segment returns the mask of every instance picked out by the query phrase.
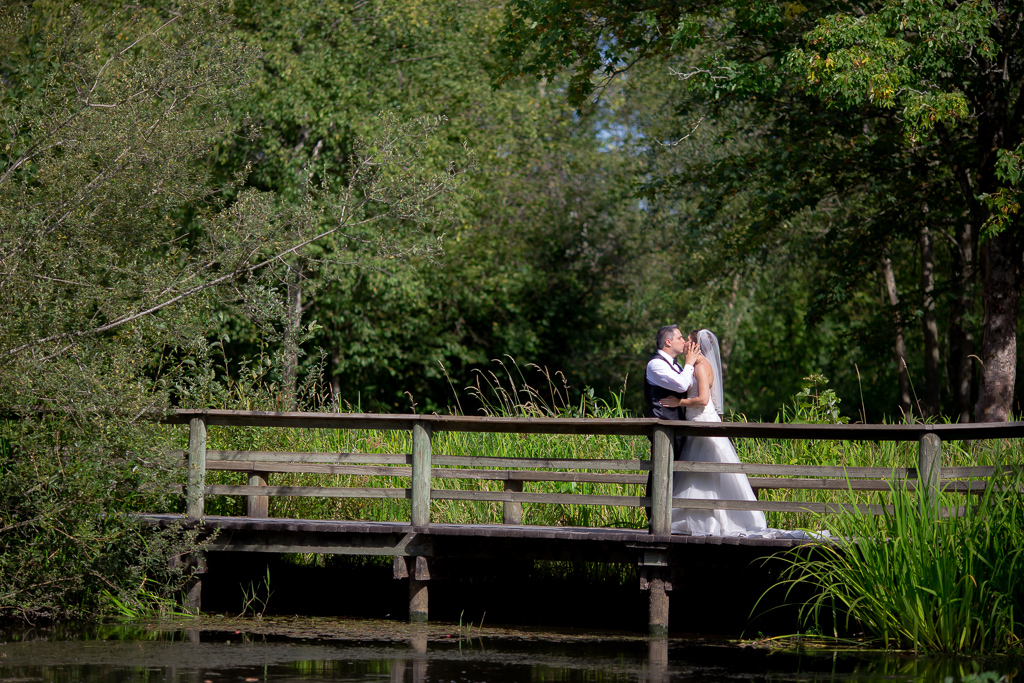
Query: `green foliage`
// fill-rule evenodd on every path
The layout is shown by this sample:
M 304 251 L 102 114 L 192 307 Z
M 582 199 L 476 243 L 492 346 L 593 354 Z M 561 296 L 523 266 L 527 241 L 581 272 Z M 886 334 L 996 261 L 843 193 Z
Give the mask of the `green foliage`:
M 270 571 L 268 566 L 264 578 L 254 584 L 251 581 L 248 587 L 242 587 L 243 599 L 243 608 L 240 616 L 250 614 L 257 620 L 261 620 L 265 613 L 273 592 L 270 587 Z
M 794 410 L 792 419 L 786 421 L 801 423 L 828 424 L 844 424 L 848 422 L 848 418 L 841 416 L 838 407 L 841 400 L 832 389 L 822 389 L 829 381 L 821 374 L 814 374 L 804 378 L 803 388 L 794 396 Z
M 992 193 L 987 193 L 980 196 L 991 212 L 982 230 L 982 239 L 990 239 L 1002 233 L 1011 227 L 1021 211 L 1021 190 L 1019 186 L 1024 170 L 1024 142 L 1015 149 L 1011 150 L 1001 149 L 997 151 L 996 176 L 1005 185 Z
M 787 56 L 796 69 L 805 71 L 813 92 L 828 102 L 844 108 L 868 105 L 890 108 L 902 105 L 903 118 L 909 138 L 929 133 L 936 123 L 956 124 L 968 116 L 970 103 L 957 85 L 946 91 L 948 74 L 959 67 L 958 61 L 972 51 L 987 59 L 997 58 L 999 50 L 990 33 L 990 26 L 997 20 L 995 8 L 987 2 L 971 2 L 952 7 L 944 7 L 932 2 L 885 3 L 872 12 L 857 17 L 841 13 L 825 16 L 804 38 L 808 47 L 794 50 Z M 927 42 L 911 37 L 922 33 L 929 35 Z
M 887 646 L 953 653 L 1002 652 L 1020 650 L 1024 628 L 1022 613 L 1024 594 L 1024 524 L 1024 491 L 1019 467 L 1012 472 L 992 480 L 976 509 L 968 505 L 965 515 L 941 519 L 925 508 L 917 496 L 902 489 L 892 491 L 893 512 L 881 516 L 843 515 L 832 518 L 829 526 L 837 542 L 819 542 L 788 554 L 783 582 L 788 592 L 799 583 L 812 584 L 818 593 L 800 609 L 809 622 L 819 623 L 841 608 L 846 628 L 860 627 L 866 636 Z M 944 503 L 960 503 L 958 499 L 944 496 Z
M 166 564 L 196 547 L 195 537 L 174 530 L 163 534 L 140 528 L 129 513 L 142 509 L 174 509 L 167 496 L 177 473 L 164 444 L 145 423 L 176 399 L 188 404 L 220 396 L 208 366 L 208 338 L 231 309 L 263 326 L 277 317 L 281 303 L 270 296 L 281 262 L 324 257 L 324 242 L 344 251 L 346 262 L 379 266 L 404 259 L 433 257 L 441 246 L 435 223 L 451 219 L 468 155 L 451 164 L 423 163 L 443 128 L 443 117 L 372 116 L 374 138 L 351 137 L 344 176 L 310 180 L 308 173 L 289 198 L 245 185 L 244 165 L 226 179 L 211 172 L 204 162 L 242 127 L 225 114 L 247 87 L 259 51 L 233 34 L 232 19 L 218 3 L 178 3 L 172 8 L 133 4 L 87 5 L 6 4 L 0 12 L 0 88 L 0 407 L 4 458 L 0 472 L 0 614 L 27 618 L 83 618 L 164 610 L 188 572 Z M 317 325 L 308 323 L 303 333 L 316 334 Z
M 588 99 L 614 91 L 608 76 L 619 74 L 627 91 L 647 94 L 647 109 L 633 119 L 644 134 L 637 156 L 650 162 L 640 170 L 639 190 L 656 212 L 655 226 L 672 225 L 689 248 L 681 254 L 683 284 L 709 283 L 727 297 L 729 279 L 751 283 L 751 299 L 769 299 L 772 288 L 790 282 L 809 300 L 805 314 L 811 344 L 839 358 L 860 355 L 826 370 L 842 389 L 853 388 L 854 362 L 891 387 L 897 370 L 891 352 L 896 322 L 907 337 L 911 373 L 926 365 L 936 387 L 940 369 L 920 361 L 917 348 L 934 358 L 935 332 L 948 336 L 948 368 L 955 414 L 968 420 L 971 378 L 968 363 L 981 327 L 980 297 L 991 311 L 1001 306 L 994 292 L 1020 288 L 1009 265 L 978 271 L 978 228 L 988 220 L 988 234 L 1016 235 L 1019 221 L 1015 188 L 1004 179 L 1007 160 L 1024 136 L 1017 110 L 1024 72 L 1011 56 L 1021 52 L 1020 35 L 997 28 L 1020 21 L 1019 6 L 993 3 L 884 2 L 869 6 L 752 2 L 677 3 L 653 9 L 599 0 L 521 0 L 508 4 L 498 52 L 502 79 L 569 76 L 574 85 L 566 93 L 569 104 L 585 109 Z M 981 378 L 983 415 L 1002 418 L 1011 405 L 1009 365 L 1016 324 L 997 326 L 991 314 L 985 335 L 986 355 Z M 877 296 L 880 265 L 889 257 L 894 265 L 900 302 L 887 318 L 879 313 L 890 304 Z M 1020 240 L 1010 236 L 998 246 L 1019 262 Z M 753 356 L 762 367 L 774 360 L 767 343 Z M 923 401 L 933 415 L 940 409 L 936 390 Z M 941 235 L 932 252 L 924 250 L 925 237 Z M 891 415 L 895 396 L 887 389 L 883 402 Z M 660 69 L 676 77 L 675 84 L 654 76 Z M 714 253 L 714 258 L 690 259 L 694 250 Z M 981 277 L 988 278 L 987 295 L 975 286 Z M 999 401 L 1002 413 L 983 407 Z M 762 314 L 769 319 L 782 315 L 777 309 Z
M 565 370 L 576 395 L 586 385 L 606 396 L 618 388 L 642 354 L 637 338 L 658 326 L 665 312 L 658 304 L 658 288 L 673 286 L 668 269 L 650 270 L 650 255 L 659 236 L 644 230 L 631 187 L 631 160 L 620 139 L 629 135 L 609 110 L 576 117 L 562 107 L 564 81 L 492 88 L 493 45 L 501 14 L 496 7 L 438 0 L 428 4 L 404 1 L 360 4 L 297 2 L 234 5 L 238 36 L 263 48 L 250 96 L 230 107 L 236 122 L 260 128 L 260 138 L 226 140 L 217 150 L 214 172 L 229 178 L 251 163 L 248 186 L 274 190 L 285 203 L 301 195 L 301 182 L 350 173 L 352 139 L 378 135 L 377 111 L 390 108 L 403 121 L 422 115 L 444 115 L 449 122 L 424 155 L 424 163 L 438 170 L 470 149 L 476 163 L 461 189 L 463 201 L 449 220 L 437 223 L 436 234 L 444 233 L 444 251 L 391 260 L 346 260 L 356 242 L 327 241 L 303 263 L 300 281 L 303 324 L 314 319 L 320 328 L 300 345 L 306 372 L 321 348 L 329 355 L 327 373 L 340 400 L 384 412 L 406 408 L 411 399 L 423 409 L 444 410 L 450 397 L 449 379 L 461 389 L 493 358 L 508 355 Z M 275 315 L 255 324 L 236 314 L 223 314 L 222 339 L 232 359 L 255 356 L 261 343 L 277 344 L 265 331 L 283 327 L 284 307 L 278 304 Z M 584 331 L 591 345 L 605 350 L 605 362 L 594 363 L 567 342 Z M 266 294 L 282 302 L 289 293 L 283 272 Z
M 121 426 L 102 418 L 79 422 L 74 416 L 9 419 L 0 424 L 0 561 L 0 617 L 35 621 L 91 618 L 168 611 L 190 573 L 182 562 L 170 562 L 198 548 L 196 533 L 175 529 L 158 532 L 144 527 L 128 513 L 141 508 L 173 510 L 178 504 L 169 493 L 173 483 L 180 483 L 178 460 L 167 456 L 158 427 Z

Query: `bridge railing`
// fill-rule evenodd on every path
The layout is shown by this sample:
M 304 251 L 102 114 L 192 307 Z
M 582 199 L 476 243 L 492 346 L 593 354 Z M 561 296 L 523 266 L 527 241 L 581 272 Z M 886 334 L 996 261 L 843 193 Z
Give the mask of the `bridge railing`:
M 942 468 L 942 441 L 1024 438 L 1024 423 L 945 425 L 832 425 L 682 422 L 647 419 L 463 417 L 459 416 L 293 413 L 211 410 L 182 410 L 164 420 L 170 424 L 189 424 L 186 515 L 192 518 L 204 517 L 206 495 L 246 496 L 249 517 L 266 517 L 269 496 L 307 496 L 345 498 L 394 498 L 411 500 L 410 521 L 415 528 L 430 525 L 430 500 L 459 500 L 503 503 L 503 521 L 507 524 L 522 524 L 522 503 L 643 507 L 651 509 L 650 531 L 654 534 L 670 534 L 672 508 L 752 510 L 788 512 L 881 514 L 886 508 L 882 505 L 796 501 L 752 501 L 672 499 L 672 481 L 677 472 L 747 473 L 754 490 L 889 491 L 893 486 L 921 492 L 925 500 L 936 503 L 940 492 L 978 493 L 984 490 L 985 480 L 1000 471 L 995 466 Z M 918 468 L 810 466 L 743 463 L 735 464 L 671 461 L 671 446 L 675 432 L 690 436 L 816 440 L 918 442 Z M 433 434 L 443 431 L 566 435 L 645 436 L 651 440 L 651 459 L 497 457 L 432 454 Z M 300 429 L 399 430 L 412 432 L 412 452 L 385 454 L 207 450 L 206 439 L 209 426 L 280 427 Z M 355 487 L 273 486 L 269 480 L 273 473 L 309 473 L 408 478 L 408 487 Z M 650 482 L 648 496 L 534 492 L 522 490 L 527 482 L 595 483 L 635 485 Z M 431 481 L 441 479 L 503 481 L 503 491 L 432 488 Z M 223 470 L 247 473 L 247 485 L 206 484 L 207 470 Z M 941 509 L 941 514 L 958 514 L 964 506 Z

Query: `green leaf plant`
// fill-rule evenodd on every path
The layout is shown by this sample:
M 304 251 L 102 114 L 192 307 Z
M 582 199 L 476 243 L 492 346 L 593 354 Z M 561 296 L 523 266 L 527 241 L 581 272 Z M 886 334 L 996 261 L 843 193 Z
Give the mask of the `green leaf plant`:
M 843 632 L 888 647 L 947 653 L 1003 653 L 1020 651 L 1024 642 L 1024 478 L 1018 465 L 1000 476 L 993 477 L 977 503 L 960 507 L 957 515 L 941 517 L 912 491 L 893 487 L 891 509 L 881 516 L 846 514 L 833 517 L 829 527 L 833 537 L 793 550 L 779 559 L 785 566 L 780 583 L 773 590 L 782 590 L 791 597 L 798 586 L 812 586 L 814 595 L 798 607 L 803 621 L 821 630 L 830 621 Z M 944 503 L 963 503 L 958 494 L 943 495 Z

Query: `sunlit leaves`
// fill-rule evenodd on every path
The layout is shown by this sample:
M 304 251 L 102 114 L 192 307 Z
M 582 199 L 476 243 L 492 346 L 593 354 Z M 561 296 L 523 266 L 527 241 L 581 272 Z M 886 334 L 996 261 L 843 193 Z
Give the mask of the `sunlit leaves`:
M 956 124 L 968 117 L 970 107 L 962 88 L 963 78 L 957 75 L 977 57 L 992 58 L 997 49 L 989 33 L 996 15 L 987 1 L 969 2 L 950 7 L 932 0 L 915 0 L 910 2 L 887 2 L 876 11 L 857 15 L 840 13 L 824 17 L 806 36 L 806 47 L 796 49 L 788 55 L 790 63 L 805 73 L 809 88 L 831 105 L 842 108 L 863 107 L 900 108 L 908 136 L 912 139 L 931 130 L 936 123 Z
M 1005 231 L 1020 217 L 1023 192 L 1019 184 L 1024 174 L 1024 142 L 1013 150 L 998 150 L 998 159 L 996 165 L 996 174 L 1001 183 L 1006 184 L 994 193 L 982 194 L 981 198 L 991 210 L 991 214 L 983 228 L 983 237 L 989 239 Z

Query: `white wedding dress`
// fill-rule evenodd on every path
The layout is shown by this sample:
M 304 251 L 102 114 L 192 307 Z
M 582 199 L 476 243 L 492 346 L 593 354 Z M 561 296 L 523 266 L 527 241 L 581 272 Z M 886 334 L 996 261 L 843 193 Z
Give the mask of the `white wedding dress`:
M 775 536 L 767 527 L 765 516 L 762 511 L 730 510 L 713 510 L 680 508 L 672 510 L 672 532 L 681 534 L 723 536 Z M 673 499 L 736 500 L 757 501 L 745 473 L 675 472 L 673 480 Z M 686 440 L 681 459 L 685 461 L 724 463 L 740 463 L 735 450 L 727 437 L 691 437 Z M 721 422 L 713 402 L 709 400 L 704 407 L 686 407 L 686 419 L 699 422 Z M 698 395 L 697 382 L 693 382 L 687 394 L 688 399 Z

